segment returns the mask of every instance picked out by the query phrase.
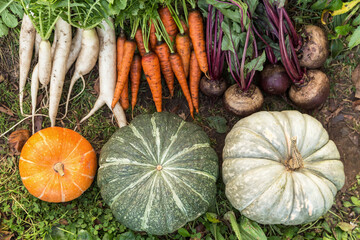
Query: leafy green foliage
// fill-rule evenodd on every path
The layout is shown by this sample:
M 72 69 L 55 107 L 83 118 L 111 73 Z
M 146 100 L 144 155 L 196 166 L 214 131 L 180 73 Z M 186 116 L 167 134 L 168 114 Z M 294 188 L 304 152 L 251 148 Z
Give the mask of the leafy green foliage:
M 242 234 L 242 236 L 243 240 L 250 240 L 254 239 L 261 240 L 265 240 L 267 239 L 263 231 L 259 225 L 255 222 L 248 219 L 247 218 L 242 216 L 241 219 L 240 227 L 240 231 Z
M 108 11 L 109 12 L 108 7 L 107 9 L 108 4 L 106 0 L 88 0 L 84 1 L 72 0 L 74 1 L 68 0 L 67 3 L 67 11 L 65 11 L 65 18 L 69 23 L 75 27 L 85 29 L 91 29 L 95 27 L 100 24 L 103 20 L 109 17 Z M 107 24 L 111 24 L 110 20 Z
M 350 50 L 360 44 L 360 6 L 359 1 L 352 1 L 353 3 L 351 5 L 351 1 L 346 4 L 341 0 L 333 0 L 329 1 L 323 0 L 319 0 L 312 4 L 311 9 L 323 12 L 322 21 L 328 24 L 331 31 L 328 34 L 331 40 L 331 44 L 330 48 L 332 57 L 335 57 L 343 51 L 346 50 L 344 46 L 346 44 Z M 328 14 L 333 15 L 333 17 L 329 17 Z
M 360 45 L 360 26 L 354 31 L 353 32 L 349 39 L 349 43 L 348 45 L 350 49 L 354 48 L 355 46 Z
M 18 19 L 21 19 L 23 16 L 23 11 L 21 5 L 13 0 L 8 1 L 6 0 L 0 0 L 0 38 L 8 34 L 8 32 L 9 28 L 13 28 L 17 27 L 19 22 Z
M 207 118 L 210 127 L 216 130 L 216 132 L 221 133 L 226 133 L 228 129 L 227 122 L 227 121 L 224 117 L 220 116 L 211 116 Z
M 199 6 L 206 15 L 207 7 L 208 3 L 212 5 L 224 14 L 224 19 L 221 25 L 224 35 L 221 48 L 224 51 L 231 52 L 230 62 L 228 60 L 228 67 L 229 71 L 236 72 L 235 75 L 239 75 L 235 79 L 243 90 L 247 90 L 247 81 L 252 81 L 251 72 L 256 71 L 261 71 L 266 59 L 265 53 L 260 54 L 260 56 L 256 56 L 254 53 L 255 40 L 254 42 L 254 34 L 252 30 L 252 19 L 249 17 L 254 14 L 259 2 L 258 0 L 252 0 L 246 1 L 236 0 L 232 1 L 226 0 L 222 1 L 214 0 L 199 0 Z
M 40 0 L 35 1 L 33 0 L 20 0 L 25 12 L 30 18 L 36 30 L 40 35 L 43 40 L 49 39 L 51 35 L 57 21 L 61 13 L 65 10 L 66 4 L 66 0 L 50 0 L 52 1 Z

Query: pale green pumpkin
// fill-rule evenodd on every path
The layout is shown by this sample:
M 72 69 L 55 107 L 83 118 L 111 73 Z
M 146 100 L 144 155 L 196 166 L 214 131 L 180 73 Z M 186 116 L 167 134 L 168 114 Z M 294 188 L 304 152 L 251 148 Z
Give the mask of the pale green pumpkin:
M 223 152 L 223 180 L 226 186 L 226 195 L 232 205 L 248 218 L 263 224 L 278 224 L 293 225 L 306 223 L 316 220 L 330 209 L 337 191 L 341 189 L 344 184 L 345 178 L 343 164 L 340 160 L 340 155 L 333 141 L 329 140 L 328 134 L 319 121 L 310 116 L 297 111 L 267 112 L 262 111 L 240 120 L 227 135 Z
M 203 214 L 213 202 L 215 198 L 216 188 L 215 184 L 218 174 L 218 160 L 217 155 L 210 145 L 209 139 L 205 133 L 199 126 L 184 121 L 176 115 L 168 113 L 155 113 L 151 115 L 142 115 L 135 118 L 131 124 L 116 131 L 102 149 L 100 157 L 100 167 L 98 173 L 98 184 L 101 190 L 101 194 L 104 200 L 110 207 L 116 218 L 123 224 L 131 229 L 138 231 L 145 231 L 151 234 L 160 235 L 170 233 L 174 231 Z

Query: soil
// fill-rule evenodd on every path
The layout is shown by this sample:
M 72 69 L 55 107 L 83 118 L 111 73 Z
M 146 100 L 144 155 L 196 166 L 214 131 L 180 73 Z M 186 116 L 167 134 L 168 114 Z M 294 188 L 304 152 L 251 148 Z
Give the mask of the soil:
M 352 130 L 343 122 L 339 122 L 334 124 L 328 129 L 330 137 L 335 143 L 337 146 L 341 155 L 341 158 L 344 164 L 345 170 L 346 181 L 344 186 L 341 191 L 344 192 L 357 181 L 355 178 L 357 174 L 359 174 L 360 170 L 359 157 L 360 159 L 359 142 L 359 135 Z M 344 115 L 338 115 L 341 119 Z

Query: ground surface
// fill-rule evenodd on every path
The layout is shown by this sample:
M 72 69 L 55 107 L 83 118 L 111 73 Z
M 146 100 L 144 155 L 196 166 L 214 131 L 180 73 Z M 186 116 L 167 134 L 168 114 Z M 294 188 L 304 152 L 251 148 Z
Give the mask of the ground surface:
M 119 239 L 156 239 L 143 233 L 133 233 L 114 220 L 108 207 L 103 203 L 95 182 L 78 200 L 63 204 L 49 204 L 30 196 L 22 184 L 18 172 L 18 157 L 9 151 L 6 137 L 2 137 L 0 143 L 0 239 L 41 239 L 48 236 L 73 239 L 79 233 L 91 240 L 90 234 L 94 239 L 110 239 L 115 235 Z M 358 219 L 360 212 L 359 189 L 360 155 L 359 144 L 360 122 L 359 111 L 354 110 L 355 89 L 351 81 L 351 74 L 360 59 L 360 51 L 357 47 L 351 52 L 347 52 L 335 59 L 328 60 L 323 70 L 330 76 L 331 86 L 331 95 L 322 108 L 307 113 L 317 118 L 328 131 L 331 139 L 336 143 L 345 167 L 346 183 L 343 189 L 338 193 L 334 207 L 325 217 L 313 223 L 302 226 L 287 227 L 283 226 L 261 226 L 269 239 L 320 239 L 359 239 Z M 110 112 L 105 106 L 81 126 L 78 121 L 87 113 L 94 103 L 98 90 L 97 83 L 97 68 L 85 78 L 87 85 L 83 94 L 72 102 L 68 116 L 64 119 L 57 121 L 58 126 L 75 129 L 90 141 L 97 153 L 117 128 L 112 120 Z M 177 85 L 174 99 L 164 99 L 165 110 L 177 114 L 188 121 L 193 121 L 202 127 L 211 139 L 212 145 L 218 154 L 221 163 L 221 154 L 226 134 L 240 118 L 225 111 L 221 99 L 212 99 L 201 95 L 200 104 L 200 114 L 191 120 L 185 99 Z M 18 33 L 14 30 L 6 39 L 0 39 L 0 135 L 24 117 L 20 116 L 18 101 L 17 85 L 18 73 L 17 43 Z M 194 239 L 201 237 L 215 238 L 211 233 L 214 226 L 226 239 L 236 239 L 228 222 L 223 219 L 223 215 L 229 210 L 233 210 L 225 197 L 222 183 L 219 178 L 218 187 L 217 204 L 210 209 L 221 222 L 216 224 L 209 216 L 204 216 L 184 226 L 184 230 L 161 238 L 166 239 L 178 239 L 190 236 Z M 144 80 L 140 90 L 140 99 L 134 112 L 127 111 L 128 120 L 142 113 L 151 113 L 155 111 L 150 92 Z M 264 110 L 284 110 L 296 108 L 284 97 L 265 96 Z M 26 119 L 14 129 L 31 129 L 31 119 Z M 38 127 L 49 127 L 49 120 L 44 117 L 36 120 Z M 220 124 L 218 127 L 210 117 L 218 117 L 226 119 L 226 126 Z M 24 112 L 29 112 L 30 108 L 29 83 L 28 85 Z M 45 95 L 42 91 L 38 100 L 46 101 Z M 73 91 L 77 92 L 82 88 L 79 82 Z M 47 109 L 43 108 L 39 112 L 47 115 Z M 58 112 L 64 113 L 64 105 Z M 69 85 L 68 81 L 65 86 L 65 93 Z M 165 89 L 164 96 L 168 95 Z

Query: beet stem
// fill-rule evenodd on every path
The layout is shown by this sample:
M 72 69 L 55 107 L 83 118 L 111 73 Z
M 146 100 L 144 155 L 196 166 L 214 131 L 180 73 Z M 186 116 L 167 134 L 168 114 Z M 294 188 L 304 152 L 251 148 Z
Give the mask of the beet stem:
M 244 46 L 242 59 L 241 63 L 240 72 L 241 87 L 242 90 L 245 90 L 246 86 L 245 80 L 244 77 L 244 72 L 245 64 L 247 49 L 249 44 L 250 34 L 251 29 L 250 26 L 249 26 L 246 37 L 246 40 Z
M 214 40 L 212 52 L 213 57 L 213 61 L 215 61 L 216 57 L 217 40 L 218 36 L 217 33 L 218 35 L 218 12 L 220 11 L 216 11 L 215 15 L 214 28 Z
M 258 64 L 260 59 L 258 59 L 258 61 L 254 67 L 254 68 L 250 73 L 249 75 L 248 73 L 249 79 L 248 77 L 248 82 L 247 86 L 245 90 L 246 92 L 249 89 L 255 75 L 255 69 L 257 65 Z M 253 37 L 253 44 L 254 52 L 255 56 L 253 57 L 257 58 L 258 56 L 258 52 L 256 40 L 254 34 L 252 30 L 251 29 L 251 33 Z
M 293 65 L 288 55 L 287 49 L 285 44 L 284 33 L 284 25 L 285 25 L 283 21 L 283 11 L 281 10 L 279 11 L 280 15 L 280 25 L 279 34 L 280 36 L 279 41 L 281 57 L 283 62 L 283 64 L 289 76 L 292 80 L 294 82 L 295 82 L 301 79 Z
M 209 4 L 208 7 L 208 14 L 206 30 L 206 40 L 207 44 L 206 49 L 208 58 L 207 56 L 207 58 L 209 70 L 209 73 L 211 73 L 211 67 L 210 50 L 210 45 L 209 43 L 210 39 L 211 23 L 212 15 L 211 17 L 212 11 L 213 6 Z
M 290 30 L 292 38 L 293 44 L 296 47 L 302 44 L 302 42 L 296 31 L 294 26 L 289 16 L 284 7 L 282 7 L 282 11 L 286 20 L 288 24 L 287 24 Z
M 218 80 L 223 70 L 225 58 L 224 52 L 221 48 L 223 36 L 223 31 L 221 27 L 222 21 L 223 23 L 224 16 L 221 11 L 215 8 L 209 4 L 208 9 L 208 15 L 206 28 L 206 40 L 207 44 L 206 49 L 208 58 L 209 72 L 209 76 L 210 80 Z
M 241 85 L 238 79 L 238 77 L 237 77 L 232 69 L 232 63 L 231 58 L 232 54 L 231 56 L 231 52 L 230 50 L 226 52 L 228 53 L 226 54 L 225 54 L 228 65 L 230 69 L 230 72 L 233 78 L 240 87 L 241 87 Z
M 234 41 L 233 41 L 231 29 L 230 30 L 230 35 L 232 46 L 233 44 L 234 54 L 235 59 L 234 61 L 235 69 L 237 76 L 241 79 L 239 80 L 240 82 L 240 87 L 242 90 L 245 85 L 244 82 L 245 81 L 242 75 L 244 74 L 241 72 L 241 68 L 239 69 L 240 65 L 241 66 L 237 52 L 237 49 L 235 48 Z

